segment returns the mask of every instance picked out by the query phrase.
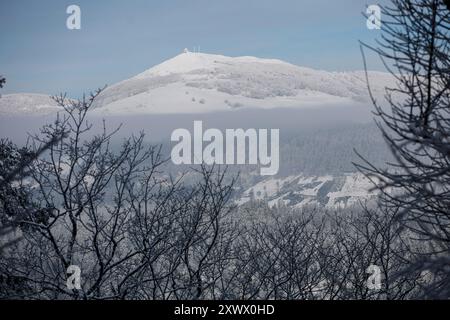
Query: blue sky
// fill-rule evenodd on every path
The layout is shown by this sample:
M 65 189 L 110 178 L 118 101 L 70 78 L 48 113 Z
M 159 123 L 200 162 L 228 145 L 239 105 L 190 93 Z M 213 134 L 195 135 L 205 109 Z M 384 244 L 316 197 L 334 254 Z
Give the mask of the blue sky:
M 30 92 L 54 94 L 65 92 L 74 97 L 92 89 L 126 79 L 178 54 L 186 47 L 201 46 L 202 52 L 222 54 L 231 56 L 250 55 L 285 60 L 298 65 L 333 71 L 358 70 L 363 69 L 358 40 L 362 40 L 370 43 L 379 35 L 379 30 L 368 30 L 362 13 L 369 4 L 375 4 L 381 1 L 349 0 L 225 0 L 70 0 L 0 0 L 0 19 L 2 26 L 0 37 L 0 74 L 7 76 L 7 84 L 1 93 Z M 66 9 L 71 3 L 81 7 L 81 30 L 67 30 L 66 25 Z M 382 70 L 381 64 L 374 59 L 369 65 L 369 69 Z

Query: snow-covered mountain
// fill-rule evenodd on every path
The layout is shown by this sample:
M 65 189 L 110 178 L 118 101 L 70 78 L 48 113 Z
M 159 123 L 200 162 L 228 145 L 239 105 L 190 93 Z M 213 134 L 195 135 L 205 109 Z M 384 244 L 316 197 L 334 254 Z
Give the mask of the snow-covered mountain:
M 281 107 L 298 108 L 333 105 L 346 105 L 368 101 L 366 80 L 364 71 L 344 72 L 330 72 L 301 67 L 280 60 L 251 57 L 230 57 L 219 55 L 200 53 L 192 53 L 186 51 L 131 78 L 110 86 L 98 97 L 95 105 L 96 113 L 103 114 L 150 114 L 199 113 L 230 110 L 248 107 L 267 109 Z M 30 94 L 11 94 L 3 96 L 0 100 L 0 114 L 40 114 L 56 112 L 56 104 L 46 95 Z M 369 72 L 372 90 L 377 97 L 383 95 L 385 86 L 394 83 L 390 74 L 378 72 Z
M 294 175 L 283 178 L 267 178 L 248 188 L 244 191 L 236 203 L 241 205 L 253 200 L 263 200 L 268 202 L 269 206 L 279 205 L 281 203 L 288 206 L 299 208 L 306 205 L 311 205 L 329 208 L 344 208 L 355 204 L 376 198 L 378 194 L 377 191 L 372 191 L 373 185 L 362 173 L 350 173 L 349 174 L 337 175 L 316 176 Z
M 0 96 L 0 115 L 39 115 L 50 114 L 62 109 L 57 104 L 50 96 L 42 94 L 24 93 L 18 94 L 8 94 Z
M 101 114 L 144 114 L 203 113 L 240 109 L 248 107 L 268 109 L 284 107 L 293 108 L 339 105 L 347 105 L 368 102 L 368 92 L 364 71 L 342 72 L 330 72 L 301 67 L 280 60 L 251 57 L 230 57 L 219 55 L 200 53 L 192 53 L 186 51 L 131 78 L 109 86 L 97 99 L 94 112 Z M 49 114 L 58 110 L 55 103 L 47 95 L 31 94 L 7 94 L 0 99 L 0 114 Z M 369 72 L 370 87 L 377 98 L 383 96 L 385 86 L 394 84 L 391 74 L 376 72 Z
M 341 105 L 368 101 L 367 86 L 364 72 L 330 72 L 301 67 L 279 60 L 250 57 L 231 57 L 201 53 L 192 53 L 187 51 L 124 81 L 120 82 L 107 88 L 98 99 L 96 104 L 97 112 L 107 113 L 198 113 L 220 111 L 247 107 L 262 108 L 291 107 L 299 108 L 320 105 Z M 393 79 L 389 74 L 378 72 L 369 72 L 373 92 L 377 96 L 383 95 L 385 86 L 393 83 Z

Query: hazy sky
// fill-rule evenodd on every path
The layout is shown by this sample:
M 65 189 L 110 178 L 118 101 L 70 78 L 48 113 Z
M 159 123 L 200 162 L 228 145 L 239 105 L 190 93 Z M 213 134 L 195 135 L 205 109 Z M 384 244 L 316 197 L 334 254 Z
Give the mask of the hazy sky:
M 85 0 L 73 1 L 39 0 L 0 0 L 0 74 L 7 76 L 7 84 L 1 93 L 24 92 L 53 93 L 66 92 L 75 97 L 85 91 L 126 79 L 180 53 L 186 47 L 200 46 L 202 52 L 233 56 L 246 55 L 282 59 L 295 64 L 326 70 L 358 70 L 363 68 L 358 40 L 369 42 L 380 35 L 378 30 L 368 30 L 362 13 L 369 4 L 375 4 L 381 1 L 349 0 L 219 0 Z M 67 30 L 66 25 L 66 8 L 73 3 L 81 7 L 81 30 Z M 370 69 L 381 70 L 381 64 L 374 60 L 370 65 Z

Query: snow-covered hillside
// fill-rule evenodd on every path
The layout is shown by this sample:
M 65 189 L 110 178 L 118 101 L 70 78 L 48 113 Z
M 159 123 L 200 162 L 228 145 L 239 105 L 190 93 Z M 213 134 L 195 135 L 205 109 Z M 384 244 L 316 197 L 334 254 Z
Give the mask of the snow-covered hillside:
M 41 94 L 23 93 L 18 94 L 8 94 L 0 96 L 0 115 L 41 115 L 48 114 L 56 112 L 62 109 L 57 104 L 50 96 Z
M 108 87 L 98 99 L 96 104 L 97 112 L 107 113 L 199 113 L 229 110 L 247 107 L 264 108 L 289 107 L 301 108 L 328 105 L 343 105 L 368 101 L 367 88 L 364 72 L 325 72 L 297 66 L 279 60 L 250 57 L 231 57 L 201 53 L 185 52 L 132 78 Z M 384 87 L 392 83 L 393 79 L 388 73 L 370 72 L 370 80 L 374 95 L 379 96 L 384 95 Z
M 330 208 L 344 208 L 356 204 L 360 201 L 366 201 L 377 197 L 377 191 L 371 191 L 373 185 L 365 176 L 360 173 L 352 173 L 338 176 L 315 176 L 295 175 L 282 178 L 268 178 L 258 183 L 244 191 L 237 203 L 244 204 L 252 200 L 266 200 L 270 206 L 282 204 L 298 208 L 307 205 L 315 205 Z
M 346 72 L 330 72 L 301 67 L 275 59 L 264 59 L 253 57 L 231 57 L 201 53 L 184 52 L 131 78 L 109 86 L 97 99 L 94 112 L 102 115 L 111 114 L 144 114 L 203 113 L 240 109 L 248 107 L 268 109 L 284 107 L 293 108 L 302 108 L 319 106 L 346 105 L 368 102 L 367 86 L 364 71 Z M 11 94 L 3 96 L 0 100 L 0 114 L 37 114 L 52 113 L 59 109 L 48 96 L 35 94 Z M 381 97 L 384 93 L 384 86 L 394 84 L 390 74 L 378 72 L 370 72 L 369 76 L 374 96 Z

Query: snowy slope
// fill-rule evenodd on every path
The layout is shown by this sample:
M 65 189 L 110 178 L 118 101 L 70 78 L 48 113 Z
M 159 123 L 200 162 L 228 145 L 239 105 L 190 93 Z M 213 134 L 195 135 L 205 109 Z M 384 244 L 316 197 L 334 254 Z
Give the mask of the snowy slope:
M 56 112 L 61 109 L 51 97 L 47 95 L 40 94 L 24 93 L 18 94 L 8 94 L 0 96 L 0 115 L 41 115 L 48 114 Z
M 299 108 L 320 105 L 343 105 L 368 101 L 367 88 L 364 72 L 327 72 L 296 66 L 280 60 L 251 57 L 230 57 L 219 55 L 186 52 L 164 62 L 132 78 L 108 87 L 97 100 L 97 113 L 198 113 L 228 110 L 246 107 L 262 108 L 291 107 Z M 370 77 L 372 88 L 376 96 L 384 95 L 384 86 L 394 83 L 392 77 L 385 73 L 371 72 Z
M 94 112 L 102 115 L 111 114 L 153 114 L 198 113 L 232 110 L 249 107 L 266 109 L 283 107 L 296 108 L 306 108 L 319 106 L 348 105 L 368 102 L 367 86 L 364 71 L 346 72 L 330 72 L 301 67 L 275 59 L 264 59 L 253 57 L 231 57 L 201 53 L 184 52 L 131 78 L 109 86 L 97 99 Z M 58 110 L 55 103 L 46 95 L 30 94 L 12 94 L 3 96 L 0 100 L 0 114 L 39 114 L 52 113 Z M 376 97 L 382 97 L 385 85 L 393 85 L 392 76 L 386 73 L 370 72 L 371 87 Z
M 337 176 L 312 176 L 296 175 L 283 178 L 268 178 L 258 183 L 244 191 L 237 204 L 244 204 L 252 200 L 266 200 L 270 206 L 281 204 L 298 208 L 307 205 L 315 205 L 330 208 L 342 208 L 356 204 L 360 201 L 364 201 L 376 198 L 378 193 L 376 191 L 372 191 L 373 185 L 365 176 L 360 173 L 353 173 Z

